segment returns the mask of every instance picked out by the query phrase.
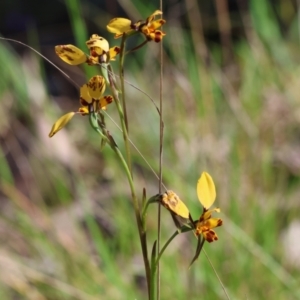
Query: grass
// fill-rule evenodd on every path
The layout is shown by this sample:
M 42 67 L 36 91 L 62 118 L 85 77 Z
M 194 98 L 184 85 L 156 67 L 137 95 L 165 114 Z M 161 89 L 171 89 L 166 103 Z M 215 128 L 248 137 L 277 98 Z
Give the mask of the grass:
M 215 180 L 217 189 L 217 205 L 221 207 L 224 225 L 216 230 L 220 241 L 204 246 L 231 299 L 300 299 L 299 269 L 284 256 L 282 233 L 298 218 L 299 178 L 300 170 L 297 164 L 299 109 L 298 90 L 299 82 L 299 55 L 293 50 L 299 47 L 294 31 L 283 36 L 273 10 L 266 1 L 251 1 L 250 13 L 251 27 L 245 25 L 246 37 L 234 42 L 233 57 L 228 66 L 221 66 L 221 45 L 208 43 L 210 63 L 206 64 L 198 52 L 199 48 L 189 31 L 171 16 L 165 27 L 167 34 L 165 41 L 164 114 L 165 130 L 164 163 L 164 181 L 167 187 L 177 192 L 188 206 L 193 216 L 197 216 L 201 209 L 196 196 L 196 183 L 201 171 L 207 170 Z M 1 40 L 0 47 L 1 76 L 0 97 L 2 108 L 0 121 L 1 145 L 0 188 L 1 192 L 0 235 L 0 268 L 7 271 L 0 273 L 0 299 L 103 299 L 145 299 L 146 289 L 141 256 L 128 188 L 122 171 L 109 148 L 99 153 L 100 144 L 85 118 L 78 118 L 49 142 L 47 135 L 52 123 L 61 113 L 57 103 L 63 107 L 74 107 L 74 102 L 68 97 L 50 96 L 40 78 L 41 71 L 38 58 L 33 52 L 22 58 Z M 190 235 L 180 235 L 172 243 L 161 263 L 161 299 L 225 299 L 225 295 L 204 253 L 189 271 L 188 267 L 196 246 L 196 240 Z M 143 153 L 154 169 L 158 170 L 158 115 L 150 100 L 132 87 L 127 86 L 131 138 Z M 147 48 L 128 57 L 125 68 L 125 78 L 158 100 L 158 47 L 153 43 Z M 133 152 L 138 196 L 145 186 L 149 197 L 157 193 L 156 179 L 139 155 Z M 162 242 L 166 240 L 175 230 L 168 212 L 162 210 Z M 77 41 L 86 41 L 85 30 L 77 25 L 72 28 Z M 150 216 L 148 223 L 150 241 L 155 241 L 156 223 Z M 111 121 L 107 121 L 112 134 L 121 140 L 121 134 Z M 139 7 L 141 15 L 146 16 L 152 12 L 151 8 Z M 116 118 L 116 112 L 108 108 L 109 115 Z M 157 215 L 154 207 L 149 210 L 149 215 Z M 295 11 L 291 25 L 298 21 Z M 26 75 L 21 80 L 18 69 Z

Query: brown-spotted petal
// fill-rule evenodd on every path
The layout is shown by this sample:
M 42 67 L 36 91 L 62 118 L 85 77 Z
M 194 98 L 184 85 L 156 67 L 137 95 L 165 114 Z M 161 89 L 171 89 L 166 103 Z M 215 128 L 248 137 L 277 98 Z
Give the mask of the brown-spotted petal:
M 70 44 L 68 45 L 61 45 L 55 46 L 55 51 L 58 56 L 65 62 L 71 65 L 78 65 L 86 62 L 88 58 L 88 56 L 81 50 L 75 46 Z
M 88 92 L 91 98 L 96 99 L 100 99 L 100 98 L 104 92 L 106 87 L 106 82 L 103 76 L 97 75 L 98 76 L 93 76 L 89 81 L 87 85 L 88 87 Z
M 81 105 L 86 106 L 87 106 L 93 102 L 93 100 L 89 93 L 89 89 L 88 84 L 84 84 L 80 89 L 80 101 Z
M 86 43 L 89 49 L 94 48 L 92 47 L 97 47 L 101 49 L 102 49 L 102 53 L 98 55 L 100 55 L 108 51 L 109 51 L 109 44 L 107 40 L 100 36 L 96 34 L 93 34 L 90 38 Z
M 103 97 L 99 100 L 99 109 L 101 109 L 105 110 L 107 105 L 108 105 L 113 102 L 113 97 L 111 95 L 107 95 Z
M 170 211 L 183 218 L 188 219 L 189 217 L 189 211 L 185 204 L 182 202 L 178 195 L 173 192 L 174 191 L 169 190 L 163 194 L 161 199 L 162 205 Z
M 109 49 L 109 56 L 110 60 L 115 60 L 115 57 L 120 53 L 121 49 L 120 47 L 116 46 Z
M 211 229 L 221 226 L 223 223 L 222 219 L 218 218 L 212 218 L 208 219 L 208 220 L 204 222 L 204 226 L 205 226 Z
M 197 222 L 196 227 L 196 235 L 204 234 L 206 232 L 211 230 L 212 229 L 222 225 L 223 223 L 222 219 L 212 218 L 202 222 L 201 221 Z
M 159 30 L 155 30 L 155 32 L 150 33 L 149 38 L 150 36 L 150 39 L 155 41 L 157 43 L 161 41 L 166 34 L 163 32 Z
M 214 241 L 217 241 L 218 239 L 218 237 L 214 230 L 210 229 L 207 229 L 209 230 L 203 232 L 202 234 L 205 240 L 209 242 L 210 243 Z

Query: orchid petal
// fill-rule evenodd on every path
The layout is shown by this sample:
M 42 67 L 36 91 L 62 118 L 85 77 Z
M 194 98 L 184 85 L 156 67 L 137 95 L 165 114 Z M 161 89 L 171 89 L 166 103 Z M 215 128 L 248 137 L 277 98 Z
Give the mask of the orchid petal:
M 163 194 L 161 201 L 162 201 L 163 206 L 175 214 L 187 219 L 189 218 L 189 211 L 187 207 L 173 191 L 169 190 Z
M 124 18 L 115 18 L 111 20 L 110 21 L 107 26 L 107 30 L 112 33 L 114 33 L 118 35 L 125 33 L 126 33 L 132 30 L 131 27 L 131 20 Z
M 197 183 L 197 191 L 198 199 L 205 209 L 207 209 L 214 203 L 216 196 L 216 191 L 214 183 L 212 177 L 208 174 L 209 173 L 203 172 Z
M 69 112 L 61 117 L 56 121 L 52 127 L 52 128 L 49 134 L 49 137 L 52 137 L 60 130 L 72 119 L 75 114 L 75 112 Z
M 88 57 L 84 52 L 75 46 L 70 44 L 68 45 L 61 45 L 55 46 L 55 51 L 58 56 L 65 62 L 71 65 L 78 65 L 83 63 L 87 61 Z

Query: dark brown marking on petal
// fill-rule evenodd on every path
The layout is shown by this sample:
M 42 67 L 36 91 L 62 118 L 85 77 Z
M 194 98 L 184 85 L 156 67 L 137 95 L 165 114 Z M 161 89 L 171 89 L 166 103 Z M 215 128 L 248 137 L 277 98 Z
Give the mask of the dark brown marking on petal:
M 65 56 L 69 61 L 73 61 L 74 59 L 68 55 L 67 54 L 63 54 L 64 58 Z
M 67 51 L 65 52 L 76 53 L 76 51 L 75 51 L 69 47 L 67 46 L 63 46 L 62 50 Z
M 154 41 L 158 43 L 159 42 L 161 41 L 163 36 L 162 37 L 162 32 L 160 31 L 155 31 L 155 36 Z
M 121 48 L 117 46 L 115 46 L 114 49 L 115 53 L 118 54 L 121 52 Z
M 86 42 L 87 46 L 93 45 L 95 42 L 96 41 L 90 40 Z
M 96 51 L 91 48 L 90 51 L 90 55 L 94 57 L 98 57 L 98 55 Z
M 109 95 L 104 97 L 106 98 L 105 99 L 108 104 L 112 103 L 113 101 L 113 97 Z
M 84 99 L 85 98 L 80 97 L 80 102 L 82 106 L 88 106 L 89 103 Z
M 78 110 L 82 116 L 84 116 L 88 114 L 89 113 L 86 113 L 82 108 L 78 108 L 80 109 Z

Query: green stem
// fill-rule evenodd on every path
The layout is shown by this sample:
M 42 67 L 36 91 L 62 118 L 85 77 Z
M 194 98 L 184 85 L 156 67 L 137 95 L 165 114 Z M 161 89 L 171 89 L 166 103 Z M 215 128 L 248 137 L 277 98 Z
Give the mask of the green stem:
M 145 267 L 146 275 L 148 286 L 148 291 L 150 294 L 150 267 L 148 257 L 147 243 L 146 236 L 146 232 L 144 231 L 140 214 L 139 209 L 137 198 L 135 192 L 132 176 L 127 164 L 122 154 L 117 146 L 114 146 L 113 148 L 123 165 L 125 169 L 128 180 L 130 186 L 132 197 L 135 214 L 138 227 L 139 234 L 142 250 L 144 263 Z
M 151 271 L 148 256 L 146 233 L 143 229 L 142 221 L 139 209 L 138 201 L 136 195 L 132 176 L 131 171 L 125 159 L 114 140 L 112 136 L 107 132 L 105 128 L 103 128 L 100 130 L 96 115 L 95 113 L 91 112 L 89 116 L 89 120 L 91 125 L 97 132 L 110 146 L 116 154 L 123 166 L 130 186 L 134 209 L 136 218 L 142 251 L 145 269 L 148 287 L 148 293 L 150 298 L 150 285 Z M 121 104 L 118 102 L 119 106 Z
M 123 110 L 120 101 L 117 88 L 116 88 L 113 77 L 113 73 L 112 69 L 110 65 L 108 65 L 108 70 L 109 70 L 108 74 L 110 86 L 113 95 L 114 101 L 117 107 L 121 124 L 121 126 L 123 134 L 123 139 L 125 144 L 126 154 L 127 163 L 131 173 L 132 173 L 131 161 L 130 148 L 128 133 L 126 125 L 126 122 Z M 122 96 L 123 102 L 125 98 L 125 97 L 124 93 Z M 123 77 L 121 81 L 124 85 L 124 78 Z
M 153 245 L 151 257 L 151 280 L 150 287 L 149 300 L 155 300 L 156 282 L 157 267 L 156 266 L 156 258 L 157 242 L 155 241 Z
M 151 270 L 150 289 L 150 295 L 149 299 L 151 300 L 155 300 L 155 294 L 156 296 L 155 289 L 157 282 L 157 278 L 156 278 L 158 267 L 159 261 L 161 257 L 165 250 L 171 242 L 179 233 L 179 231 L 175 231 L 173 235 L 172 235 L 161 249 L 159 253 L 158 254 L 157 258 L 151 261 Z M 156 244 L 155 245 L 156 247 Z
M 155 264 L 156 267 L 162 255 L 168 246 L 171 242 L 180 232 L 178 230 L 176 231 L 175 231 L 173 235 L 172 235 L 161 249 L 157 257 Z
M 125 97 L 125 93 L 124 74 L 124 64 L 125 54 L 126 40 L 126 36 L 127 35 L 123 34 L 121 44 L 120 58 L 119 65 L 119 73 L 121 84 L 122 101 L 122 105 L 124 114 L 125 123 L 127 131 L 128 133 L 128 121 L 126 104 Z
M 142 220 L 143 230 L 145 233 L 146 229 L 145 225 L 146 223 L 146 216 L 148 208 L 151 203 L 158 203 L 159 201 L 160 195 L 158 195 L 160 194 L 156 195 L 147 200 L 147 201 L 143 207 L 142 214 Z
M 146 44 L 148 43 L 148 40 L 145 40 L 144 42 L 137 46 L 131 49 L 126 52 L 126 55 L 131 53 L 141 48 Z

